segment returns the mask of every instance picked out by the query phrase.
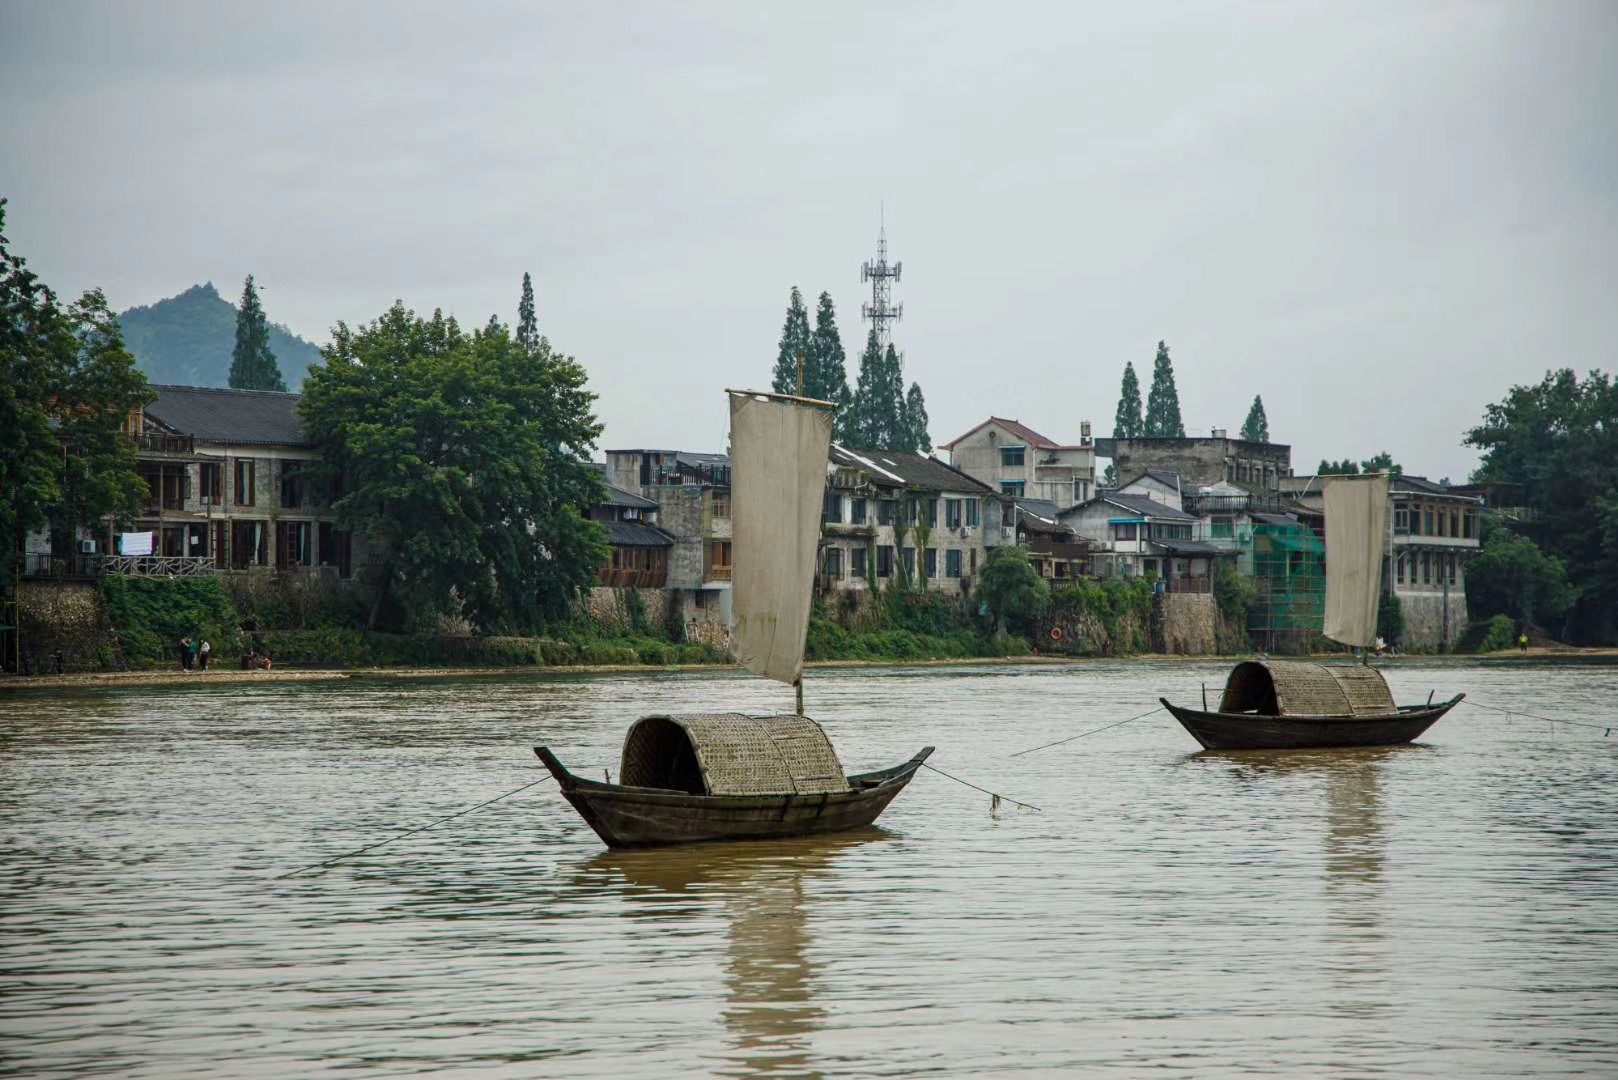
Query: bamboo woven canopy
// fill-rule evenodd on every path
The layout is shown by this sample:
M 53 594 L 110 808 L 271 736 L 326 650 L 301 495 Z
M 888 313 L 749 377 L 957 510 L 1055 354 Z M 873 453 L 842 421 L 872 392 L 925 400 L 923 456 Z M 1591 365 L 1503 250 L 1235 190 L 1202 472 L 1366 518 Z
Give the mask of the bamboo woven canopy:
M 821 794 L 850 791 L 846 776 L 827 735 L 814 720 L 798 715 L 751 716 L 737 713 L 645 716 L 633 724 L 626 737 L 620 767 L 621 784 L 675 790 L 701 795 Z
M 1221 700 L 1220 711 L 1228 713 L 1252 712 L 1272 716 L 1377 716 L 1397 714 L 1396 704 L 1380 671 L 1366 666 L 1329 666 L 1302 661 L 1246 661 L 1232 669 Z

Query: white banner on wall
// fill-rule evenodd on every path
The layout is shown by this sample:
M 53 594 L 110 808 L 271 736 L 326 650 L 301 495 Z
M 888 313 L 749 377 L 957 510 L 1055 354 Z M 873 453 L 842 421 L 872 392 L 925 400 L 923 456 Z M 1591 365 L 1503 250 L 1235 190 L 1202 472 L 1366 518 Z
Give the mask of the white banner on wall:
M 119 534 L 119 552 L 124 555 L 149 555 L 153 553 L 155 532 L 148 531 Z

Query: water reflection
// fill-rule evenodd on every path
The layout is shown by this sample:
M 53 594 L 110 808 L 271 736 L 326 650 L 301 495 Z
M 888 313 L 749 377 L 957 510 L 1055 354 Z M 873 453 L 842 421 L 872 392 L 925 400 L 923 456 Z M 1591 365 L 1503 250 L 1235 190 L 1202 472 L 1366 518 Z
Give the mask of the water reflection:
M 811 1038 L 825 1020 L 825 1010 L 814 1000 L 814 981 L 820 965 L 808 957 L 812 942 L 809 919 L 814 903 L 814 885 L 841 856 L 890 835 L 877 826 L 837 836 L 608 852 L 591 859 L 582 869 L 595 885 L 619 889 L 627 902 L 625 917 L 666 924 L 671 917 L 704 915 L 720 909 L 727 927 L 724 1023 L 729 1039 L 725 1075 L 823 1075 L 810 1065 Z

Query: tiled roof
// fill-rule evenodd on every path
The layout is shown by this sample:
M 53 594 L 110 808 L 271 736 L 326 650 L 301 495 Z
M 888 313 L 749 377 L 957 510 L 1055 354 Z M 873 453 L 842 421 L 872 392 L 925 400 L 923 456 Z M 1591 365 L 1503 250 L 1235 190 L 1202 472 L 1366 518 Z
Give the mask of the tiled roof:
M 609 541 L 613 546 L 628 547 L 671 547 L 674 541 L 671 535 L 655 527 L 635 522 L 602 522 L 607 531 Z
M 591 463 L 593 467 L 601 473 L 606 484 L 607 495 L 600 505 L 630 508 L 645 510 L 658 508 L 659 504 L 654 501 L 612 485 L 608 479 L 607 466 L 603 463 Z
M 1110 492 L 1103 496 L 1099 496 L 1090 502 L 1104 502 L 1140 516 L 1162 521 L 1196 521 L 1194 516 L 1145 496 Z M 1066 516 L 1091 503 L 1087 503 L 1062 512 L 1062 516 Z
M 301 395 L 291 393 L 166 385 L 153 385 L 159 397 L 145 409 L 146 415 L 179 434 L 194 436 L 198 441 L 241 444 L 307 446 L 311 444 L 303 437 L 296 407 Z
M 1079 449 L 1075 446 L 1059 444 L 1017 421 L 992 416 L 954 440 L 940 445 L 940 449 L 949 450 L 990 424 L 997 424 L 1026 442 L 1031 448 L 1052 450 Z
M 862 468 L 871 471 L 875 482 L 886 485 L 902 485 L 926 490 L 997 494 L 993 488 L 936 458 L 919 454 L 882 450 L 850 449 L 834 444 L 831 449 L 830 462 L 836 466 Z

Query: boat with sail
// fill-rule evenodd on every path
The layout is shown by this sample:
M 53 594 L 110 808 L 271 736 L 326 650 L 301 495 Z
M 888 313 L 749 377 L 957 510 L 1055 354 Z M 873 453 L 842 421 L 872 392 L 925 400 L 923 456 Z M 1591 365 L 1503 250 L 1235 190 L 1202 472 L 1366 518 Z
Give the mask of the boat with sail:
M 545 745 L 534 749 L 571 805 L 610 848 L 834 833 L 870 825 L 908 783 L 934 749 L 929 745 L 899 766 L 847 776 L 825 731 L 803 711 L 803 654 L 811 606 L 834 405 L 804 397 L 728 390 L 731 418 L 733 559 L 731 646 L 739 662 L 754 674 L 794 686 L 797 710 L 790 714 L 755 716 L 742 713 L 658 714 L 637 719 L 625 737 L 617 784 L 575 776 Z
M 1231 672 L 1216 710 L 1187 708 L 1160 697 L 1160 702 L 1205 749 L 1290 749 L 1395 745 L 1415 739 L 1464 698 L 1464 693 L 1437 703 L 1398 706 L 1381 672 L 1369 666 L 1368 657 L 1375 640 L 1389 479 L 1385 472 L 1360 476 L 1328 477 L 1323 482 L 1327 550 L 1324 634 L 1339 643 L 1361 649 L 1364 664 L 1350 666 L 1264 659 L 1239 663 Z

